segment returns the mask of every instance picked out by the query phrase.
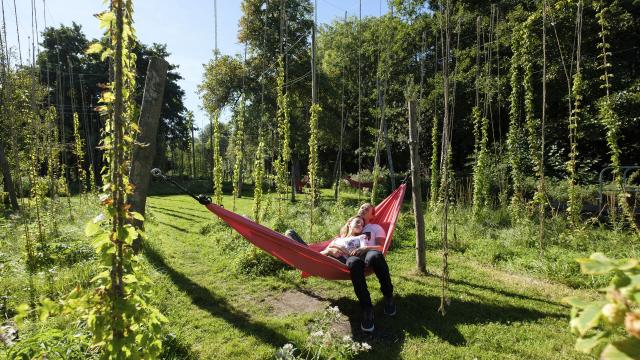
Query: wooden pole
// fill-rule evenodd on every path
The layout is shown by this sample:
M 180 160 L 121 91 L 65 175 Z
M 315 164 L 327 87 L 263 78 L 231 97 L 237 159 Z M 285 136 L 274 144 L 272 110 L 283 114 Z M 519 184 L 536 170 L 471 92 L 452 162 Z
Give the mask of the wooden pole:
M 415 220 L 416 240 L 416 260 L 417 270 L 422 273 L 426 273 L 425 247 L 424 220 L 422 205 L 422 197 L 420 175 L 420 162 L 418 150 L 418 134 L 416 116 L 416 101 L 411 99 L 408 103 L 409 131 L 409 143 L 411 163 L 412 199 L 413 208 Z
M 147 195 L 149 186 L 150 174 L 156 152 L 156 143 L 157 131 L 163 99 L 167 71 L 169 65 L 164 59 L 152 57 L 150 60 L 148 67 L 139 119 L 138 122 L 140 128 L 140 132 L 136 138 L 138 144 L 145 144 L 145 146 L 136 145 L 133 150 L 132 164 L 130 172 L 130 180 L 135 186 L 135 190 L 133 194 L 128 197 L 128 203 L 131 204 L 131 210 L 144 215 Z M 134 224 L 139 228 L 143 228 L 143 222 L 138 220 L 134 220 Z

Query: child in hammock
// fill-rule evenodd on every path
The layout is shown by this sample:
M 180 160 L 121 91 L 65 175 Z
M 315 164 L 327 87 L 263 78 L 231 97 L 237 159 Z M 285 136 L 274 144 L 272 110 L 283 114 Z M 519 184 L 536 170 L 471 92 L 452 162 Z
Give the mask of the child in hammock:
M 362 233 L 364 222 L 360 216 L 357 216 L 350 218 L 340 231 L 340 236 L 332 240 L 332 241 L 325 249 L 320 252 L 321 254 L 333 257 L 344 263 L 349 256 L 359 256 L 358 251 L 356 250 L 368 247 L 376 244 L 370 244 L 370 233 Z

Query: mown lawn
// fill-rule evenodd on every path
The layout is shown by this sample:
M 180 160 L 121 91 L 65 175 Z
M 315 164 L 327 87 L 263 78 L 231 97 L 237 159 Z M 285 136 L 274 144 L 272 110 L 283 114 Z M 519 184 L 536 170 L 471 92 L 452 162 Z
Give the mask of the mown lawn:
M 380 301 L 381 297 L 375 275 L 367 279 L 376 308 L 376 330 L 373 335 L 364 335 L 359 329 L 360 312 L 350 282 L 328 281 L 316 278 L 302 279 L 296 270 L 277 270 L 258 276 L 242 271 L 249 250 L 246 242 L 216 221 L 213 214 L 187 196 L 156 196 L 149 199 L 148 240 L 145 251 L 154 281 L 157 304 L 169 319 L 167 329 L 174 337 L 167 355 L 176 358 L 223 359 L 231 358 L 246 359 L 272 358 L 278 348 L 290 342 L 297 348 L 304 348 L 309 336 L 308 325 L 320 316 L 326 306 L 337 306 L 345 321 L 336 330 L 370 344 L 372 349 L 358 357 L 369 359 L 469 359 L 522 358 L 541 359 L 577 359 L 585 357 L 573 350 L 574 338 L 568 330 L 568 308 L 561 304 L 561 297 L 574 294 L 592 295 L 588 290 L 574 290 L 560 284 L 519 274 L 512 274 L 478 261 L 462 252 L 453 252 L 450 256 L 449 304 L 444 318 L 439 312 L 441 285 L 440 278 L 433 275 L 416 275 L 413 232 L 402 228 L 410 225 L 401 221 L 388 260 L 395 288 L 398 313 L 393 319 L 383 316 Z M 441 260 L 436 244 L 429 244 L 428 269 L 430 274 L 440 274 Z M 334 213 L 324 215 L 324 234 L 334 233 L 341 224 Z M 307 228 L 306 218 L 298 213 L 288 213 L 287 224 L 303 230 Z M 252 198 L 244 198 L 237 201 L 238 213 L 251 214 Z M 345 215 L 354 209 L 357 201 L 352 199 L 344 207 Z M 225 197 L 225 208 L 231 208 L 231 197 Z M 407 204 L 403 212 L 410 212 Z M 307 209 L 302 203 L 298 208 Z

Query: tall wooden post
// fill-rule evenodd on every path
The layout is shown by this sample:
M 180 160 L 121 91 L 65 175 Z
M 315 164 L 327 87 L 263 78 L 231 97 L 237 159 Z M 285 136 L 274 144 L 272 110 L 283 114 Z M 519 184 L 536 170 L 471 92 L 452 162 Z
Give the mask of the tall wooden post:
M 132 164 L 130 172 L 130 180 L 135 186 L 134 193 L 128 197 L 128 203 L 131 204 L 131 210 L 144 215 L 149 184 L 150 176 L 150 171 L 152 167 L 156 150 L 156 145 L 157 131 L 162 105 L 167 72 L 169 64 L 164 59 L 152 57 L 150 60 L 148 67 L 138 125 L 140 129 L 136 143 L 145 145 L 135 145 L 133 151 Z M 137 220 L 133 220 L 136 226 L 142 228 L 144 222 Z
M 422 206 L 422 197 L 420 177 L 420 161 L 418 151 L 418 137 L 416 115 L 416 101 L 411 99 L 408 103 L 409 131 L 409 143 L 411 163 L 412 197 L 412 201 L 415 220 L 416 240 L 416 265 L 419 272 L 426 272 L 425 253 L 425 249 L 424 220 Z

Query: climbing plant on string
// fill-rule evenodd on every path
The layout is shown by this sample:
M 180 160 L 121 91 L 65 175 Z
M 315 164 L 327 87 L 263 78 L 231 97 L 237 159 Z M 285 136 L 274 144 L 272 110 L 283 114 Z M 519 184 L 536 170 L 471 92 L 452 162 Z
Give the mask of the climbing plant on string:
M 104 160 L 107 165 L 103 173 L 103 192 L 100 197 L 103 208 L 102 214 L 87 224 L 85 233 L 93 239 L 101 271 L 90 281 L 95 288 L 85 292 L 77 286 L 60 305 L 50 300 L 44 300 L 42 306 L 43 318 L 55 313 L 72 311 L 80 315 L 91 333 L 93 342 L 102 351 L 104 359 L 143 358 L 157 358 L 162 350 L 161 324 L 166 321 L 163 315 L 150 304 L 150 282 L 142 272 L 138 256 L 133 253 L 132 241 L 143 234 L 131 224 L 133 219 L 144 220 L 140 214 L 129 211 L 126 200 L 133 188 L 128 180 L 130 151 L 137 128 L 133 119 L 134 112 L 133 95 L 135 87 L 135 70 L 136 56 L 131 50 L 135 41 L 135 33 L 133 27 L 133 5 L 131 0 L 111 1 L 111 9 L 98 15 L 101 26 L 110 40 L 105 48 L 98 42 L 90 46 L 88 53 L 98 53 L 111 60 L 113 79 L 101 96 L 98 110 L 105 120 L 101 145 L 104 150 Z
M 319 166 L 318 161 L 318 121 L 319 115 L 322 109 L 319 104 L 313 104 L 310 109 L 310 127 L 309 150 L 309 180 L 311 189 L 310 190 L 311 219 L 310 224 L 310 233 L 313 234 L 314 216 L 315 208 L 318 204 L 320 196 L 318 185 L 318 170 Z
M 278 60 L 277 77 L 277 110 L 276 114 L 278 139 L 280 143 L 280 147 L 275 164 L 276 176 L 276 189 L 279 194 L 278 209 L 278 216 L 282 216 L 282 202 L 286 197 L 288 189 L 288 180 L 289 178 L 288 165 L 291 155 L 291 151 L 289 143 L 290 139 L 290 127 L 288 101 L 288 95 L 285 91 L 284 84 L 285 79 L 284 56 L 280 56 Z
M 257 223 L 261 223 L 261 211 L 263 191 L 262 187 L 264 180 L 264 160 L 265 146 L 264 139 L 261 126 L 259 130 L 258 141 L 258 145 L 255 158 L 253 170 L 254 188 L 254 196 L 253 209 L 254 219 Z
M 62 189 L 61 182 L 60 171 L 60 145 L 58 141 L 58 130 L 56 124 L 56 120 L 57 116 L 55 107 L 51 106 L 44 112 L 44 126 L 43 139 L 44 149 L 43 153 L 47 166 L 47 179 L 48 183 L 46 186 L 41 180 L 39 185 L 41 188 L 36 191 L 47 193 L 48 191 L 50 197 L 49 204 L 49 221 L 52 227 L 53 234 L 58 232 L 58 222 L 57 218 L 58 214 L 59 196 L 59 190 Z
M 235 117 L 234 148 L 235 159 L 233 173 L 233 212 L 236 208 L 236 199 L 240 197 L 241 175 L 241 169 L 243 161 L 244 136 L 244 122 L 245 112 L 244 95 L 240 102 L 239 108 L 239 112 Z
M 581 48 L 582 16 L 583 2 L 578 0 L 576 12 L 576 71 L 573 77 L 573 83 L 570 92 L 570 96 L 573 100 L 573 107 L 570 106 L 570 111 L 568 127 L 569 133 L 569 159 L 566 165 L 568 176 L 568 206 L 567 210 L 569 222 L 573 228 L 577 227 L 579 222 L 581 203 L 579 198 L 576 180 L 577 176 L 578 135 L 578 126 L 582 110 L 583 88 L 583 83 L 581 63 Z
M 431 172 L 430 190 L 429 194 L 430 198 L 430 209 L 434 209 L 437 205 L 439 201 L 438 190 L 439 192 L 438 161 L 438 152 L 440 140 L 439 141 L 438 124 L 438 120 L 437 116 L 433 116 L 432 124 L 431 139 L 431 155 L 430 174 Z
M 510 174 L 513 190 L 510 207 L 514 216 L 518 219 L 522 214 L 522 208 L 524 204 L 524 189 L 526 148 L 525 150 L 526 139 L 521 127 L 521 117 L 523 112 L 522 105 L 523 90 L 521 85 L 524 80 L 522 57 L 526 55 L 522 48 L 523 34 L 524 30 L 522 25 L 517 25 L 513 31 L 511 45 L 513 54 L 510 63 L 510 78 L 511 92 L 509 96 L 509 131 L 507 135 L 507 144 L 509 155 Z
M 540 119 L 535 116 L 535 98 L 533 82 L 533 75 L 534 71 L 533 60 L 533 54 L 537 48 L 537 44 L 534 43 L 533 36 L 533 26 L 539 18 L 539 14 L 537 11 L 532 13 L 522 25 L 520 35 L 522 36 L 521 43 L 520 59 L 523 70 L 523 79 L 522 83 L 524 95 L 524 109 L 529 151 L 529 155 L 534 172 L 542 179 L 544 175 L 543 153 L 542 148 Z M 533 197 L 532 206 L 542 207 L 544 203 L 544 197 L 542 183 L 541 179 Z
M 489 101 L 489 96 L 487 88 L 489 83 L 488 76 L 488 72 L 481 77 L 480 68 L 480 57 L 481 53 L 480 48 L 480 17 L 477 17 L 476 72 L 476 104 L 472 110 L 472 116 L 474 127 L 474 143 L 475 163 L 473 175 L 473 214 L 477 215 L 480 210 L 487 206 L 489 198 L 489 189 L 488 168 L 489 164 L 488 151 L 488 132 L 489 122 L 487 118 L 480 110 L 480 91 L 481 83 L 484 83 L 485 91 L 485 103 Z M 489 66 L 488 60 L 486 70 Z
M 219 205 L 222 205 L 222 196 L 223 194 L 222 189 L 223 165 L 222 158 L 220 152 L 220 133 L 219 118 L 220 110 L 216 109 L 213 115 L 213 158 L 213 184 L 214 202 Z
M 611 165 L 615 183 L 619 190 L 618 200 L 622 208 L 623 214 L 626 219 L 635 230 L 638 236 L 640 236 L 640 229 L 636 223 L 634 214 L 628 202 L 629 195 L 625 190 L 621 170 L 620 155 L 621 151 L 618 143 L 618 139 L 620 131 L 620 120 L 614 109 L 610 93 L 611 87 L 610 81 L 613 75 L 610 71 L 611 65 L 611 59 L 610 45 L 607 41 L 610 27 L 611 6 L 608 2 L 600 1 L 595 1 L 594 5 L 596 12 L 597 21 L 600 26 L 599 36 L 601 41 L 598 46 L 601 52 L 598 56 L 601 63 L 598 67 L 604 74 L 599 78 L 603 81 L 601 87 L 605 89 L 605 97 L 598 102 L 598 115 L 606 130 L 606 138 L 609 148 L 611 159 Z M 615 219 L 615 206 L 612 206 L 610 210 Z
M 79 122 L 79 118 L 77 113 L 73 113 L 73 120 L 74 138 L 75 142 L 74 146 L 73 153 L 76 158 L 76 163 L 78 178 L 79 188 L 79 192 L 84 195 L 85 191 L 85 186 L 87 179 L 87 174 L 84 168 L 84 144 L 80 135 Z

